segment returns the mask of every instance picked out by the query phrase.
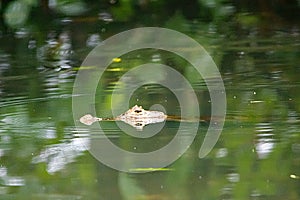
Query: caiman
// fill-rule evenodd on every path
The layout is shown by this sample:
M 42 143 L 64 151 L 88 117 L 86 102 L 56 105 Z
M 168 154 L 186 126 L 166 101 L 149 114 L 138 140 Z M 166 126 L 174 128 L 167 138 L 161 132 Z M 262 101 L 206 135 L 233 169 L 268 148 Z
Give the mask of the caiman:
M 90 114 L 85 115 L 80 118 L 80 122 L 86 125 L 91 125 L 95 122 L 100 121 L 122 121 L 134 127 L 139 130 L 142 130 L 145 125 L 162 122 L 166 120 L 179 121 L 185 121 L 177 117 L 173 116 L 169 116 L 164 113 L 160 111 L 143 110 L 142 106 L 140 106 L 136 105 L 134 106 L 124 113 L 114 118 L 101 118 L 95 117 Z M 194 120 L 189 120 L 192 121 L 196 121 Z

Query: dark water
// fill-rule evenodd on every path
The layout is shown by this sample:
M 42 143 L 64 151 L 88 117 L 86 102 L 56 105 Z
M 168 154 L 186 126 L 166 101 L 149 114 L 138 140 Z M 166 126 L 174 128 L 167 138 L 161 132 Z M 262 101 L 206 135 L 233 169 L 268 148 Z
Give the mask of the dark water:
M 101 12 L 87 16 L 67 17 L 62 14 L 52 15 L 35 22 L 30 21 L 24 26 L 12 29 L 3 22 L 1 26 L 0 48 L 0 199 L 174 199 L 300 199 L 300 103 L 300 35 L 299 18 L 288 15 L 300 6 L 294 8 L 284 5 L 281 11 L 267 9 L 266 13 L 249 8 L 248 12 L 243 12 L 243 4 L 217 5 L 210 15 L 185 12 L 189 7 L 164 6 L 165 12 L 159 13 L 160 4 L 153 8 L 146 3 L 140 5 L 139 9 L 127 16 L 116 8 L 104 7 Z M 97 117 L 108 117 L 112 115 L 110 106 L 113 89 L 125 87 L 117 80 L 132 67 L 146 63 L 163 63 L 177 70 L 189 80 L 198 98 L 202 121 L 199 124 L 197 134 L 191 146 L 186 150 L 180 146 L 185 153 L 177 160 L 164 168 L 155 168 L 151 165 L 141 168 L 131 168 L 132 172 L 151 171 L 147 173 L 124 173 L 110 168 L 98 161 L 91 152 L 92 142 L 107 136 L 114 144 L 126 150 L 137 153 L 144 153 L 164 147 L 174 138 L 181 123 L 183 127 L 182 141 L 193 136 L 186 125 L 191 122 L 168 121 L 163 124 L 145 126 L 144 131 L 138 131 L 126 124 L 119 124 L 133 134 L 146 134 L 157 126 L 162 129 L 156 136 L 145 138 L 135 138 L 120 129 L 114 121 L 101 122 L 102 134 L 94 127 L 82 126 L 76 129 L 72 112 L 72 95 L 75 79 L 82 61 L 95 46 L 108 37 L 128 29 L 142 26 L 161 26 L 174 29 L 186 34 L 200 43 L 212 57 L 219 69 L 226 89 L 227 111 L 225 123 L 222 133 L 212 151 L 203 158 L 199 158 L 198 154 L 207 130 L 210 119 L 210 103 L 209 92 L 203 79 L 197 75 L 186 61 L 173 54 L 155 49 L 132 52 L 122 56 L 110 65 L 99 82 L 95 96 L 96 104 L 86 103 L 87 107 L 95 107 Z M 161 105 L 166 113 L 176 116 L 180 116 L 180 105 L 173 93 L 166 88 L 155 84 L 149 84 L 141 87 L 133 93 L 129 102 L 130 106 L 138 104 L 148 109 L 155 104 Z M 38 16 L 45 16 L 47 11 L 34 11 L 33 19 Z M 229 14 L 217 15 L 215 8 L 227 10 Z M 157 156 L 157 163 L 164 162 L 168 158 Z M 115 14 L 115 18 L 109 16 L 110 11 Z M 123 4 L 119 9 L 129 9 Z M 140 13 L 144 7 L 145 17 Z M 150 72 L 155 73 L 158 77 L 161 72 Z M 122 103 L 122 95 L 118 100 Z M 47 19 L 49 24 L 45 26 Z

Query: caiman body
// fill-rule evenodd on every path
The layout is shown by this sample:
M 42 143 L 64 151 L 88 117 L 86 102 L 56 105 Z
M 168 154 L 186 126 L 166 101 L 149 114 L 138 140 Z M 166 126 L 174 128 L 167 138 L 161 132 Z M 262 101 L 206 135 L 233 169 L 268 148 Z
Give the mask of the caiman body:
M 80 122 L 86 125 L 90 125 L 97 121 L 122 121 L 140 130 L 142 130 L 145 125 L 162 122 L 166 120 L 168 116 L 165 113 L 158 111 L 143 110 L 142 106 L 135 105 L 135 106 L 129 109 L 129 110 L 122 114 L 114 118 L 110 118 L 106 119 L 95 117 L 89 114 L 87 114 L 80 118 Z

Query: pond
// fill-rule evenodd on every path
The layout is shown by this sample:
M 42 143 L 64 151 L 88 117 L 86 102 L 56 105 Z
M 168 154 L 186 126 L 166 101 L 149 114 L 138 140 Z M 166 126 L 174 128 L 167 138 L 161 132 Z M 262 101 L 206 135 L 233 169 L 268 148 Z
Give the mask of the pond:
M 23 1 L 17 0 L 18 6 L 5 2 L 1 4 L 0 45 L 0 191 L 1 199 L 131 199 L 145 200 L 164 199 L 300 199 L 300 84 L 299 80 L 300 66 L 300 47 L 299 4 L 290 5 L 284 1 L 270 5 L 255 3 L 257 8 L 248 5 L 246 1 L 193 1 L 189 4 L 167 1 L 90 1 L 61 1 L 57 4 L 35 3 L 25 5 Z M 221 75 L 226 94 L 226 113 L 224 127 L 213 148 L 204 157 L 198 156 L 211 122 L 218 122 L 219 118 L 212 114 L 212 97 L 208 85 L 215 83 L 217 77 L 202 77 L 189 61 L 172 52 L 162 49 L 149 48 L 130 51 L 120 55 L 113 50 L 109 66 L 95 67 L 104 56 L 97 57 L 95 66 L 85 64 L 84 60 L 94 48 L 105 44 L 109 38 L 130 29 L 149 26 L 166 28 L 178 31 L 198 42 L 210 55 Z M 97 122 L 90 126 L 81 124 L 75 110 L 79 109 L 82 114 L 90 113 L 97 117 L 108 118 L 123 113 L 134 105 L 142 105 L 146 110 L 161 110 L 173 119 L 148 125 L 139 130 L 125 123 L 108 120 Z M 176 138 L 178 142 L 169 154 L 157 153 L 149 159 L 141 157 L 138 165 L 129 157 L 118 155 L 109 148 L 101 145 L 106 138 L 113 144 L 128 152 L 144 155 L 164 147 Z M 191 87 L 187 89 L 180 79 L 175 79 L 159 64 L 170 67 L 175 70 L 189 82 Z M 108 160 L 126 167 L 127 171 L 115 169 L 97 157 L 99 152 L 105 154 Z M 166 80 L 176 86 L 172 89 L 158 83 Z M 183 49 L 189 56 L 196 50 L 189 45 Z M 18 16 L 11 7 L 18 9 L 29 16 Z M 189 118 L 198 108 L 200 113 L 199 119 Z M 76 85 L 79 74 L 87 77 Z M 74 99 L 82 97 L 81 105 L 74 104 Z M 134 67 L 144 65 L 141 72 L 134 71 Z M 142 84 L 146 78 L 158 82 Z M 24 17 L 23 21 L 17 21 L 11 16 Z M 197 101 L 197 107 L 193 102 L 192 91 Z M 143 36 L 134 35 L 134 42 Z M 96 89 L 90 98 L 90 88 Z M 74 93 L 79 86 L 81 93 Z M 183 113 L 182 107 L 187 109 L 188 113 Z M 99 69 L 104 71 L 99 78 Z M 178 44 L 180 40 L 174 40 L 174 44 Z

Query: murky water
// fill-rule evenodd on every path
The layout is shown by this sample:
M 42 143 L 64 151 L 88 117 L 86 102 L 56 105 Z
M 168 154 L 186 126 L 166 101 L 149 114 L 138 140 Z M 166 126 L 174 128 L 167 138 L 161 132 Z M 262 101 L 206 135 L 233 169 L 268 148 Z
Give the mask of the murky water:
M 219 34 L 213 24 L 177 19 L 177 29 L 191 36 L 206 48 L 218 66 L 224 82 L 227 98 L 227 114 L 224 128 L 218 141 L 211 152 L 205 158 L 199 158 L 198 154 L 207 130 L 210 119 L 210 102 L 209 93 L 202 78 L 196 74 L 186 61 L 171 53 L 153 49 L 131 52 L 115 60 L 106 71 L 99 83 L 95 97 L 97 104 L 88 106 L 96 108 L 96 115 L 100 117 L 111 117 L 110 101 L 113 89 L 125 87 L 118 81 L 122 75 L 134 66 L 146 63 L 163 63 L 176 69 L 190 81 L 200 103 L 201 118 L 195 139 L 188 149 L 178 146 L 184 153 L 178 160 L 163 168 L 156 168 L 152 165 L 130 169 L 133 173 L 124 173 L 110 168 L 98 161 L 93 155 L 93 141 L 107 137 L 115 144 L 130 152 L 141 153 L 150 152 L 166 146 L 175 136 L 181 123 L 183 128 L 182 141 L 192 137 L 189 122 L 171 121 L 146 126 L 143 131 L 138 131 L 128 125 L 111 121 L 100 122 L 102 129 L 101 134 L 96 127 L 82 126 L 75 128 L 72 110 L 72 95 L 74 83 L 80 64 L 89 51 L 107 37 L 127 29 L 127 25 L 111 22 L 109 13 L 103 12 L 100 16 L 106 23 L 98 25 L 96 20 L 92 19 L 86 24 L 77 19 L 70 23 L 65 21 L 56 27 L 43 30 L 39 34 L 28 28 L 0 35 L 0 199 L 192 199 L 300 199 L 300 125 L 299 121 L 300 103 L 300 84 L 298 75 L 300 71 L 300 27 L 294 24 L 281 25 L 265 30 L 258 27 L 247 27 L 243 29 L 234 29 L 228 21 L 228 25 L 231 31 Z M 166 88 L 155 84 L 150 84 L 141 87 L 134 92 L 130 100 L 130 106 L 138 104 L 148 109 L 153 105 L 161 105 L 168 115 L 180 116 L 180 105 L 173 93 Z M 157 156 L 156 163 L 163 163 L 167 158 Z M 79 31 L 77 27 L 91 27 Z M 157 134 L 153 136 L 152 130 L 158 130 Z M 129 135 L 120 128 L 128 129 Z M 94 70 L 85 65 L 85 70 Z M 169 22 L 169 27 L 173 27 L 174 23 Z M 132 137 L 141 134 L 141 138 Z M 41 40 L 37 36 L 46 38 Z M 160 72 L 154 72 L 159 76 Z

